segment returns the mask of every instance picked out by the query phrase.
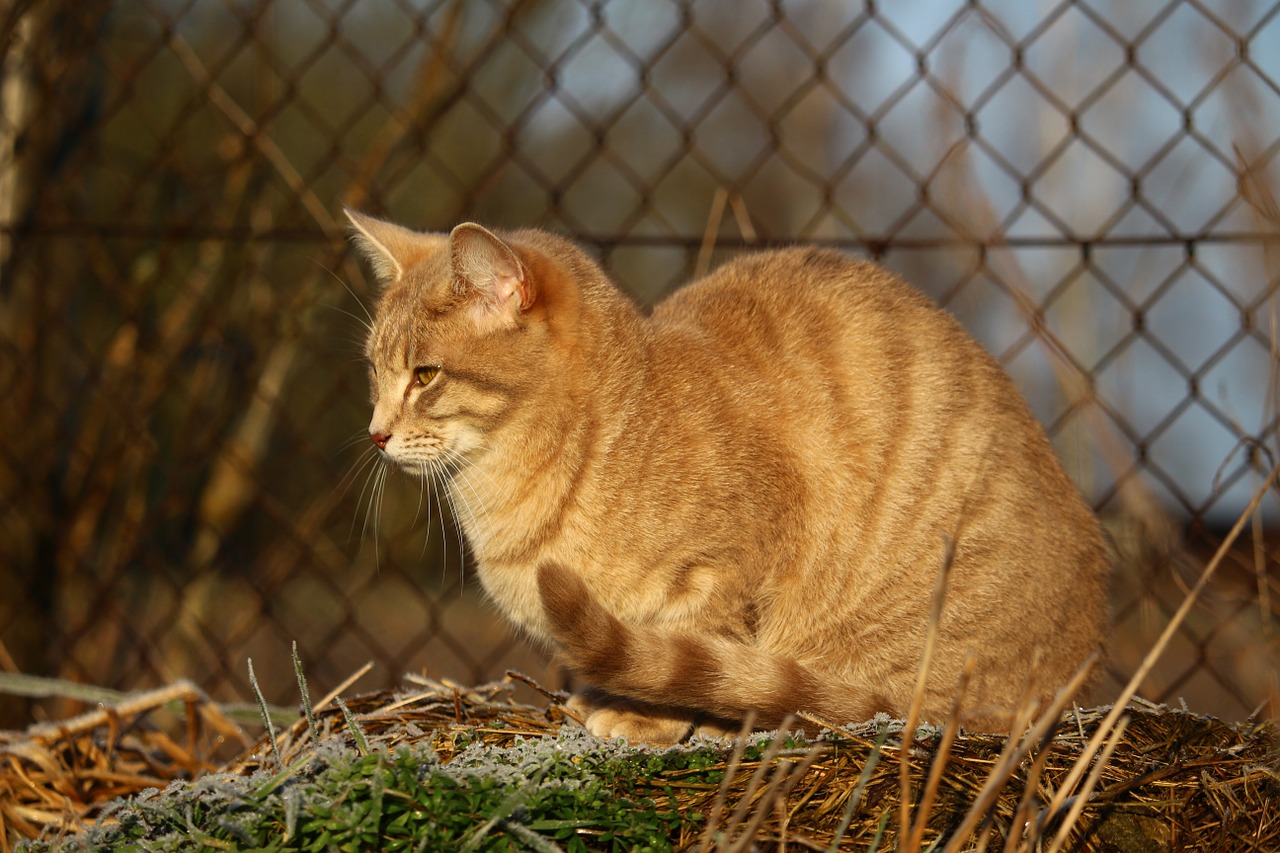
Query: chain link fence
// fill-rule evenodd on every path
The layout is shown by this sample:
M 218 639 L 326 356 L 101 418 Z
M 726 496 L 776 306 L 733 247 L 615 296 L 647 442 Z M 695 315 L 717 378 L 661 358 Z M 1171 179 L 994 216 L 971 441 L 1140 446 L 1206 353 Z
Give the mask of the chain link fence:
M 1012 372 L 1118 544 L 1112 679 L 1126 678 L 1270 469 L 1277 453 L 1277 152 L 1280 148 L 1280 4 L 1240 2 L 822 2 L 818 0 L 472 0 L 0 0 L 0 667 L 132 690 L 188 676 L 217 697 L 246 698 L 245 659 L 251 656 L 270 700 L 295 699 L 288 647 L 295 640 L 313 683 L 332 686 L 368 659 L 378 664 L 363 686 L 395 682 L 408 669 L 475 683 L 515 666 L 553 685 L 558 675 L 499 621 L 466 574 L 464 547 L 448 514 L 404 476 L 377 502 L 370 490 L 361 337 L 372 285 L 347 251 L 340 211 L 344 204 L 437 230 L 468 218 L 499 226 L 538 224 L 580 239 L 639 301 L 651 304 L 706 265 L 749 246 L 803 239 L 877 256 L 952 310 Z M 1237 719 L 1277 694 L 1277 503 L 1269 497 L 1143 693 Z M 65 710 L 9 702 L 3 724 Z

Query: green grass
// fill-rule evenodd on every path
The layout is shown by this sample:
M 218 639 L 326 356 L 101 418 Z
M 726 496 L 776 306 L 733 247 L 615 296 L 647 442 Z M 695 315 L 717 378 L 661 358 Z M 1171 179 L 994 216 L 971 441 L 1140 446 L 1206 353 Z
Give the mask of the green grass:
M 723 775 L 723 748 L 696 747 L 658 751 L 604 743 L 567 728 L 559 738 L 531 738 L 511 747 L 491 747 L 476 741 L 445 766 L 425 747 L 403 748 L 391 755 L 328 742 L 276 774 L 259 771 L 250 777 L 216 774 L 122 801 L 109 810 L 110 819 L 82 836 L 25 845 L 24 850 L 222 851 L 231 849 L 271 851 L 600 850 L 652 851 L 672 850 L 674 840 L 699 834 L 706 820 L 700 812 L 681 812 L 671 784 L 718 787 Z

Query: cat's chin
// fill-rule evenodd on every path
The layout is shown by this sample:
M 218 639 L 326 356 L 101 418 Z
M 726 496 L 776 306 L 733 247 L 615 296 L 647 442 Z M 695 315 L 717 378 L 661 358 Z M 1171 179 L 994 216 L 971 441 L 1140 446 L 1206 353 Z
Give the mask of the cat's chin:
M 415 478 L 435 480 L 449 480 L 456 470 L 456 466 L 452 464 L 447 464 L 437 459 L 398 459 L 387 455 L 386 460 L 397 467 L 405 473 Z
M 419 460 L 401 459 L 390 458 L 389 461 L 396 466 L 403 472 L 409 475 L 420 478 L 426 478 L 431 468 L 431 463 Z

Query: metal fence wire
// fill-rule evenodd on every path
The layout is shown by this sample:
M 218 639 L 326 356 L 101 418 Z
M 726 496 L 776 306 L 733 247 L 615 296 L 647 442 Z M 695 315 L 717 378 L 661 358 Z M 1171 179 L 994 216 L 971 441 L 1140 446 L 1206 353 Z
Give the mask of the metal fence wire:
M 554 683 L 555 673 L 483 604 L 452 521 L 404 476 L 376 503 L 361 463 L 368 417 L 360 322 L 375 293 L 345 244 L 343 204 L 436 230 L 468 218 L 498 226 L 537 224 L 578 238 L 641 303 L 653 303 L 706 265 L 752 245 L 811 240 L 870 254 L 899 271 L 955 313 L 1013 374 L 1118 545 L 1111 681 L 1129 674 L 1274 463 L 1277 448 L 1277 240 L 1280 133 L 1280 4 L 1251 2 L 686 0 L 33 0 L 0 0 L 0 560 L 0 667 L 120 688 L 141 688 L 187 676 L 219 697 L 246 697 L 245 659 L 252 657 L 269 699 L 296 701 L 288 647 L 295 640 L 314 684 L 333 685 L 368 659 L 379 665 L 361 684 L 379 687 L 411 669 L 474 683 L 515 667 Z M 1269 496 L 1144 690 L 1147 697 L 1239 719 L 1277 693 L 1277 505 Z M 52 709 L 9 703 L 4 722 L 13 725 Z

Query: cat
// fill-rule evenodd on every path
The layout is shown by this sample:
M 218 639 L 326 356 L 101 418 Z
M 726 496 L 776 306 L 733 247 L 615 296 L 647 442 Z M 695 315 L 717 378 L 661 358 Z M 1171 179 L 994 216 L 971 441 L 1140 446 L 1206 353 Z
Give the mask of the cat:
M 770 727 L 794 711 L 838 723 L 906 713 L 915 684 L 934 582 L 943 559 L 950 559 L 948 590 L 921 719 L 945 720 L 968 657 L 974 668 L 962 721 L 970 729 L 1007 732 L 1023 691 L 1049 698 L 1104 641 L 1109 554 L 1098 522 L 1058 463 L 1048 439 L 1007 375 L 952 317 L 884 268 L 824 248 L 794 247 L 743 256 L 677 291 L 646 315 L 571 241 L 537 229 L 495 233 L 468 222 L 446 234 L 424 233 L 348 210 L 355 242 L 382 286 L 367 344 L 373 407 L 369 432 L 384 460 L 419 476 L 441 476 L 471 549 L 479 582 L 505 615 L 532 638 L 548 643 L 586 684 L 567 705 L 594 735 L 638 742 L 677 742 L 694 730 L 733 731 L 745 718 Z

